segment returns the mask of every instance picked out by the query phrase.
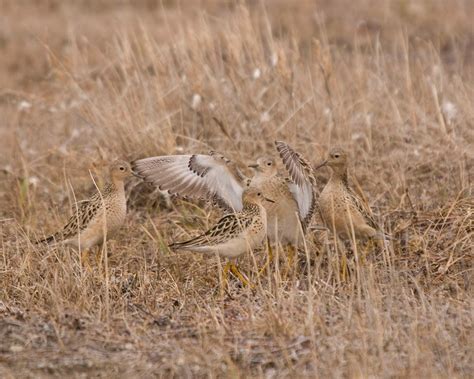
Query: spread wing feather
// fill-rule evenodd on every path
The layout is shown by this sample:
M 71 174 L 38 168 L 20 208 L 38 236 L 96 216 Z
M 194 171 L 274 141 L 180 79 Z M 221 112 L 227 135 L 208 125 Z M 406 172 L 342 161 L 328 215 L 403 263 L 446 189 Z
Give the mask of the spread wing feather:
M 298 204 L 300 219 L 305 229 L 311 220 L 316 208 L 316 195 L 315 191 L 316 185 L 316 181 L 311 167 L 307 161 L 298 153 L 293 150 L 289 145 L 281 141 L 275 141 L 276 148 L 289 174 L 292 183 L 289 184 L 289 188 Z
M 209 200 L 217 199 L 219 204 L 225 204 L 226 207 L 234 211 L 239 211 L 243 208 L 242 199 L 243 187 L 239 178 L 236 177 L 233 170 L 229 167 L 229 161 L 216 155 L 212 155 L 197 154 L 195 155 L 182 155 L 160 156 L 140 159 L 132 163 L 134 171 L 143 176 L 148 181 L 159 187 L 160 189 L 179 196 L 204 199 Z

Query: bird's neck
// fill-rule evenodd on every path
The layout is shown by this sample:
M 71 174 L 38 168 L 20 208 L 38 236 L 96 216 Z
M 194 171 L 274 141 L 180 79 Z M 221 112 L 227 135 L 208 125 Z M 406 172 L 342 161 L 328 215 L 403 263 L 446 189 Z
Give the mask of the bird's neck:
M 259 212 L 261 207 L 260 205 L 250 201 L 244 201 L 243 206 L 243 211 L 250 212 Z
M 260 179 L 266 179 L 274 177 L 277 173 L 277 171 L 275 170 L 273 170 L 269 169 L 271 170 L 267 170 L 257 171 L 254 176 L 254 177 Z
M 106 183 L 105 190 L 109 192 L 116 192 L 123 193 L 124 191 L 124 182 L 122 179 L 118 179 L 113 177 L 111 177 L 109 181 Z
M 349 186 L 348 171 L 347 167 L 345 167 L 341 168 L 333 169 L 332 172 L 330 180 L 333 183 L 339 183 L 347 187 Z

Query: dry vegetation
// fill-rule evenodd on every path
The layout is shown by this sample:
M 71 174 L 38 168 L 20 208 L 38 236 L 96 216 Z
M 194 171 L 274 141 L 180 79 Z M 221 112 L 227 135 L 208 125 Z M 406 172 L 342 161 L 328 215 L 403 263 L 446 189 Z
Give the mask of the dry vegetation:
M 161 1 L 0 1 L 0 377 L 90 376 L 265 377 L 473 377 L 472 322 L 474 79 L 473 1 L 466 0 L 446 1 L 367 0 L 349 1 L 275 1 L 240 4 L 212 1 L 189 2 Z M 343 281 L 330 235 L 308 233 L 308 246 L 291 275 L 283 276 L 283 261 L 275 261 L 267 275 L 257 279 L 253 257 L 241 258 L 241 267 L 257 285 L 255 289 L 241 288 L 235 280 L 223 291 L 216 258 L 169 252 L 165 243 L 197 233 L 215 220 L 219 213 L 203 204 L 169 201 L 140 182 L 130 181 L 129 219 L 118 237 L 107 245 L 108 256 L 93 272 L 81 268 L 78 252 L 64 248 L 41 249 L 25 243 L 62 225 L 74 196 L 84 198 L 93 188 L 90 172 L 99 173 L 104 162 L 120 157 L 130 160 L 151 155 L 218 150 L 245 164 L 263 153 L 275 154 L 272 144 L 276 138 L 290 143 L 316 164 L 330 145 L 344 145 L 354 159 L 353 170 L 385 227 L 397 237 L 386 252 L 375 252 L 366 246 L 366 259 L 350 260 L 350 276 Z M 321 169 L 318 179 L 322 187 L 329 173 Z M 264 252 L 254 252 L 258 266 L 264 258 Z

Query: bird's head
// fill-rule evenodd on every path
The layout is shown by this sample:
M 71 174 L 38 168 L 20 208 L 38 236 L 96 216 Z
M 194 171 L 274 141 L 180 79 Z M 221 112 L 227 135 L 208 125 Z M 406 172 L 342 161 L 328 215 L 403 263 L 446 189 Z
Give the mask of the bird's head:
M 326 160 L 318 166 L 317 165 L 316 169 L 320 168 L 324 166 L 329 166 L 335 171 L 342 171 L 346 169 L 348 162 L 348 158 L 347 153 L 343 149 L 339 147 L 334 147 L 336 148 L 331 149 Z
M 243 201 L 247 203 L 261 204 L 265 201 L 269 202 L 274 203 L 275 201 L 266 197 L 261 190 L 262 189 L 251 187 L 244 191 L 243 196 Z
M 117 160 L 110 165 L 109 169 L 112 179 L 118 180 L 122 180 L 131 175 L 132 175 L 132 170 L 130 165 L 127 161 Z
M 249 167 L 255 170 L 257 173 L 271 175 L 276 174 L 277 170 L 275 162 L 275 160 L 269 157 L 262 157 L 258 159 L 255 163 L 248 166 Z

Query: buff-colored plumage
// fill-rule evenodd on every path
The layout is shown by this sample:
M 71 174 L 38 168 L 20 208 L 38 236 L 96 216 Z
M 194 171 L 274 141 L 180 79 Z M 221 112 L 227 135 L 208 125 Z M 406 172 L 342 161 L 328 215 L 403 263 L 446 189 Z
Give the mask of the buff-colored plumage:
M 198 154 L 150 157 L 138 160 L 133 163 L 134 169 L 148 181 L 153 183 L 161 189 L 180 196 L 212 200 L 232 211 L 241 211 L 243 207 L 242 194 L 246 188 L 259 188 L 275 202 L 263 204 L 267 211 L 268 226 L 267 231 L 269 239 L 273 243 L 291 244 L 297 246 L 302 240 L 302 235 L 314 212 L 315 196 L 313 183 L 309 181 L 307 176 L 293 170 L 293 162 L 302 158 L 283 142 L 276 142 L 276 146 L 286 167 L 289 171 L 291 177 L 286 177 L 279 174 L 274 160 L 270 158 L 261 158 L 254 164 L 249 166 L 255 169 L 255 175 L 251 178 L 245 178 L 233 162 L 221 155 L 214 152 L 209 155 Z
M 105 238 L 110 238 L 123 224 L 125 220 L 127 210 L 124 186 L 124 179 L 130 175 L 131 171 L 130 165 L 126 162 L 120 161 L 116 161 L 109 168 L 109 177 L 105 185 L 101 191 L 96 193 L 89 199 L 77 203 L 73 208 L 73 213 L 64 227 L 56 233 L 42 240 L 38 241 L 40 243 L 60 243 L 71 246 L 80 250 L 87 250 L 103 242 Z
M 352 239 L 352 230 L 356 238 L 383 238 L 384 235 L 373 216 L 371 209 L 366 202 L 349 184 L 348 171 L 348 158 L 346 152 L 340 148 L 335 148 L 330 151 L 328 159 L 318 167 L 327 166 L 331 168 L 332 173 L 330 178 L 320 195 L 319 202 L 319 209 L 321 217 L 326 226 L 334 233 L 340 237 L 346 239 Z
M 281 141 L 276 141 L 275 144 L 283 163 L 287 170 L 289 177 L 274 176 L 273 180 L 267 182 L 267 188 L 263 187 L 261 188 L 272 197 L 271 186 L 279 193 L 274 195 L 279 199 L 279 205 L 276 210 L 277 214 L 274 219 L 279 223 L 278 232 L 284 242 L 297 246 L 310 223 L 315 212 L 317 200 L 316 181 L 311 167 L 307 161 L 287 144 Z M 294 233 L 298 230 L 298 234 Z
M 185 242 L 175 243 L 170 245 L 171 249 L 184 250 L 213 254 L 215 253 L 224 257 L 231 258 L 236 258 L 246 252 L 260 247 L 265 240 L 267 223 L 266 211 L 261 202 L 272 200 L 263 195 L 261 191 L 257 189 L 247 189 L 243 195 L 243 207 L 241 211 L 228 214 L 223 217 L 210 229 L 201 235 Z

